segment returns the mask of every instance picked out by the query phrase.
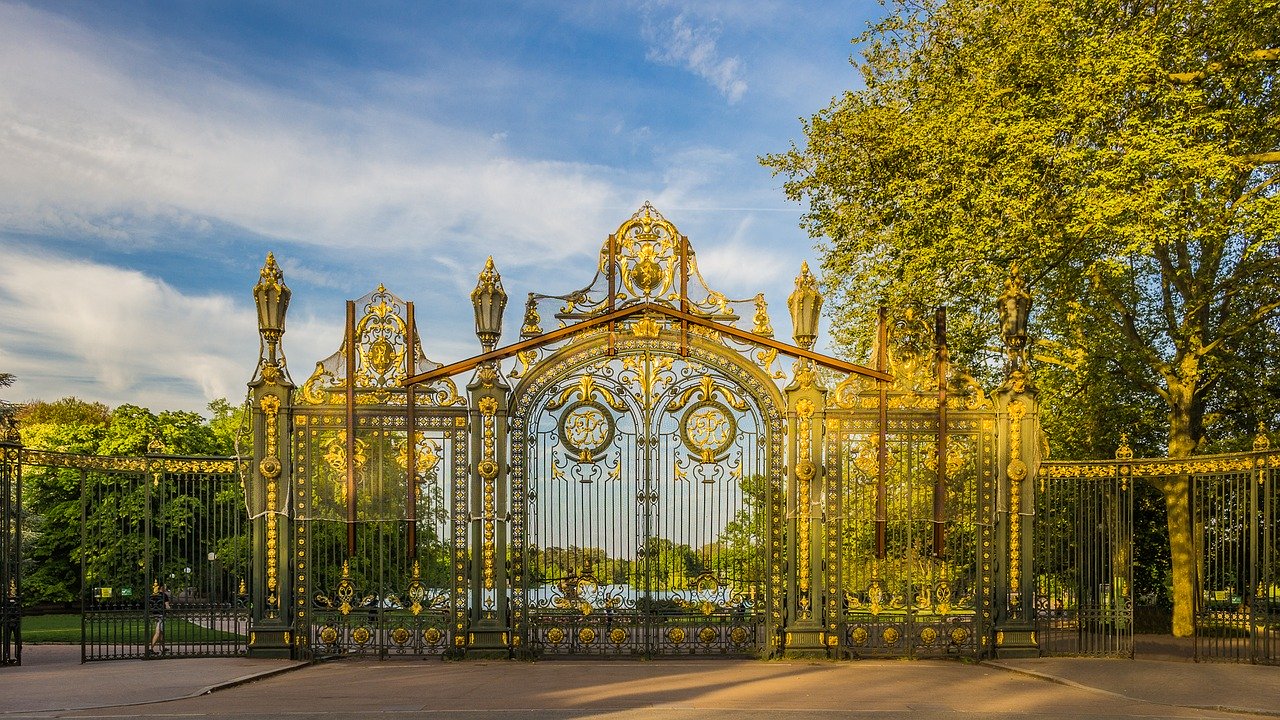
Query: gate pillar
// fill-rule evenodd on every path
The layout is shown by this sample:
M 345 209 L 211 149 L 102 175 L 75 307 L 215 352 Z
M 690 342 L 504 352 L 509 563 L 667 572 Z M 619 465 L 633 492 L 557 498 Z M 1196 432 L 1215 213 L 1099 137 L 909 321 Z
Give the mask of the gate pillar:
M 815 365 L 808 359 L 798 359 L 794 366 L 792 383 L 785 389 L 787 404 L 788 475 L 787 498 L 788 567 L 784 652 L 792 656 L 826 656 L 827 638 L 823 623 L 824 599 L 823 543 L 825 520 L 820 490 L 820 478 L 824 473 L 821 454 L 825 424 L 827 390 L 818 379 Z M 796 288 L 787 300 L 793 323 L 793 336 L 797 345 L 807 350 L 812 348 L 816 338 L 817 322 L 822 303 L 816 280 L 810 273 L 806 262 L 796 280 Z
M 289 603 L 292 571 L 288 550 L 292 545 L 289 499 L 289 480 L 292 476 L 289 448 L 292 383 L 280 345 L 285 328 L 285 317 L 291 293 L 272 254 L 268 255 L 254 291 L 261 339 L 259 363 L 249 387 L 251 391 L 253 439 L 253 455 L 246 495 L 252 526 L 251 620 L 249 630 L 248 654 L 253 657 L 290 657 L 293 653 L 293 610 Z
M 1015 264 L 999 303 L 1003 339 L 1007 355 L 1005 383 L 992 395 L 998 414 L 998 495 L 996 549 L 995 597 L 997 601 L 994 647 L 997 658 L 1039 656 L 1030 601 L 1034 598 L 1032 555 L 1035 516 L 1034 509 L 1034 487 L 1040 461 L 1040 429 L 1037 395 L 1028 376 L 1027 326 L 1031 297 Z
M 469 630 L 466 640 L 466 654 L 473 657 L 508 657 L 511 646 L 509 607 L 508 538 L 510 520 L 508 474 L 508 412 L 510 391 L 496 361 L 481 364 L 468 388 L 470 404 L 471 452 L 468 499 L 469 509 L 469 542 L 472 558 L 469 581 Z M 471 296 L 475 310 L 477 335 L 485 352 L 492 351 L 500 338 L 502 317 L 507 297 L 490 256 Z
M 10 414 L 3 413 L 10 408 L 0 408 L 0 666 L 21 664 L 22 645 L 21 638 L 21 524 L 21 467 L 22 447 L 16 419 Z

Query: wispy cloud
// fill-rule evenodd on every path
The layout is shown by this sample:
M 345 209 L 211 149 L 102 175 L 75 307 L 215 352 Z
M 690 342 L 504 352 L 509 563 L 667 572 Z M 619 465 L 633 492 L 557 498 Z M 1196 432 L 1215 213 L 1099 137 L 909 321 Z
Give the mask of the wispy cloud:
M 156 57 L 154 49 L 122 47 L 80 25 L 32 8 L 0 4 L 0 127 L 0 224 L 10 231 L 59 234 L 119 244 L 153 242 L 146 232 L 156 218 L 213 218 L 262 236 L 333 247 L 373 244 L 418 248 L 475 241 L 518 242 L 532 256 L 557 256 L 576 249 L 565 240 L 588 236 L 603 220 L 600 208 L 618 205 L 619 192 L 608 167 L 511 157 L 489 132 L 443 126 L 425 118 L 373 103 L 337 112 L 321 99 L 303 100 L 220 73 L 226 70 L 191 58 Z
M 736 56 L 723 57 L 716 46 L 721 32 L 718 24 L 691 19 L 685 12 L 668 19 L 645 24 L 645 41 L 649 43 L 647 58 L 651 61 L 686 69 L 710 83 L 731 103 L 738 103 L 748 88 L 741 59 Z

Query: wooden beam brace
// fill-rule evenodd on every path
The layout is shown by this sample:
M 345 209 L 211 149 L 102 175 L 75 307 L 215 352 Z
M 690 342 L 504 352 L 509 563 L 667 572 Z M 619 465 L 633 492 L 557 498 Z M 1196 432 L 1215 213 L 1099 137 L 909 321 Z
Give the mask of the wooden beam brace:
M 826 368 L 884 381 L 893 381 L 891 374 L 821 354 L 675 309 L 653 304 L 639 304 L 610 312 L 585 321 L 551 331 L 502 348 L 406 378 L 400 383 L 406 387 L 457 375 L 471 370 L 483 364 L 504 359 L 603 325 L 610 325 L 633 315 L 649 313 L 663 315 L 688 324 L 702 327 L 742 341 L 774 349 L 787 356 L 808 359 Z

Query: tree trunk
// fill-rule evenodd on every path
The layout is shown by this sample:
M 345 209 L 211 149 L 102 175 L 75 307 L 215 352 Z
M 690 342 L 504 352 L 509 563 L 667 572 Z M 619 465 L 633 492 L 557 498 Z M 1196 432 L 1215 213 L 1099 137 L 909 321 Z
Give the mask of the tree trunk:
M 1173 606 L 1172 630 L 1175 637 L 1191 637 L 1194 632 L 1194 614 L 1198 584 L 1197 572 L 1198 564 L 1191 515 L 1191 483 L 1189 475 L 1164 478 L 1157 486 L 1165 496 L 1170 547 Z M 1169 379 L 1168 386 L 1170 396 L 1168 456 L 1172 458 L 1185 458 L 1191 455 L 1199 441 L 1199 420 L 1194 399 L 1195 387 L 1194 381 L 1176 381 Z

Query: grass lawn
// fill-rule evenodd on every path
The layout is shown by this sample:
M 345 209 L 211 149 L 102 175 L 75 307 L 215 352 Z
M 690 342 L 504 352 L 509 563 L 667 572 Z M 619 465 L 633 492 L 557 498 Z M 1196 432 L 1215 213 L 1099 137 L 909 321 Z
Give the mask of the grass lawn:
M 22 638 L 24 643 L 81 643 L 81 616 L 77 614 L 26 615 L 22 619 Z M 139 644 L 148 642 L 151 636 L 140 617 L 122 616 L 117 618 L 103 619 L 88 626 L 91 641 L 124 644 Z M 207 643 L 243 639 L 242 635 L 215 629 L 209 629 L 180 618 L 171 616 L 166 621 L 166 642 L 173 644 L 188 643 Z

